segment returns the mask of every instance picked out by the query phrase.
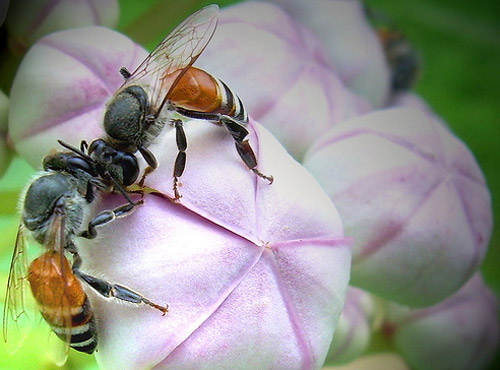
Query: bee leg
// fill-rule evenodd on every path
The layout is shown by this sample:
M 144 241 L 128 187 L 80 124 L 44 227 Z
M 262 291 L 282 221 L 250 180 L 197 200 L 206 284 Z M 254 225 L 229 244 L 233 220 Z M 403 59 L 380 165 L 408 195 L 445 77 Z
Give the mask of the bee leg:
M 88 181 L 87 183 L 86 190 L 84 197 L 87 202 L 89 204 L 93 202 L 96 196 L 95 193 L 95 185 L 92 181 Z
M 138 293 L 128 288 L 118 284 L 113 284 L 106 281 L 81 272 L 77 266 L 73 271 L 78 277 L 84 281 L 98 293 L 107 298 L 113 297 L 118 299 L 124 301 L 136 304 L 140 304 L 142 303 L 160 311 L 165 315 L 168 311 L 168 305 L 164 306 L 155 303 Z
M 176 130 L 176 141 L 178 150 L 178 154 L 176 158 L 174 167 L 173 176 L 173 188 L 175 199 L 176 201 L 182 197 L 178 190 L 178 183 L 179 177 L 181 177 L 185 169 L 186 162 L 186 158 L 187 140 L 183 127 L 183 123 L 181 119 L 176 119 L 172 121 L 172 122 Z
M 217 124 L 223 124 L 234 138 L 235 142 L 236 148 L 245 165 L 258 176 L 267 180 L 271 185 L 274 180 L 273 176 L 267 175 L 264 174 L 257 169 L 257 160 L 253 150 L 248 141 L 243 139 L 250 133 L 245 127 L 245 123 L 237 120 L 232 117 L 225 115 L 211 113 L 195 112 L 178 107 L 174 109 L 179 113 L 186 117 L 197 119 L 205 119 Z
M 96 227 L 102 226 L 111 222 L 116 218 L 123 217 L 128 215 L 133 212 L 136 206 L 142 204 L 144 200 L 140 199 L 139 201 L 125 204 L 116 208 L 112 210 L 105 210 L 101 212 L 89 222 L 87 230 L 80 232 L 79 236 L 89 239 L 94 239 L 97 235 Z
M 148 165 L 144 171 L 144 172 L 138 184 L 141 188 L 144 184 L 145 178 L 158 167 L 158 162 L 156 158 L 152 152 L 146 148 L 141 146 L 137 148 Z
M 271 185 L 274 180 L 273 176 L 267 175 L 264 174 L 257 169 L 257 160 L 254 152 L 250 145 L 249 141 L 243 139 L 248 135 L 248 131 L 242 124 L 230 117 L 222 114 L 220 120 L 226 127 L 233 137 L 235 141 L 235 145 L 238 153 L 243 161 L 247 167 L 251 170 L 258 176 L 267 180 Z

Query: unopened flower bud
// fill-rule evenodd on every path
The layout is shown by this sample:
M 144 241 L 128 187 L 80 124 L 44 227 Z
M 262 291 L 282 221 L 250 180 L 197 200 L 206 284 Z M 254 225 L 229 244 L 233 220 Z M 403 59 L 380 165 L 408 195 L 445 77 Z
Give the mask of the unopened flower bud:
M 380 107 L 384 105 L 389 96 L 390 90 L 390 73 L 385 54 L 377 35 L 367 19 L 363 3 L 357 0 L 342 1 L 322 0 L 309 1 L 297 0 L 266 0 L 271 3 L 277 4 L 287 11 L 293 18 L 313 31 L 323 45 L 328 56 L 328 60 L 340 77 L 344 84 L 358 94 L 366 99 L 375 107 Z
M 498 303 L 492 291 L 486 287 L 479 272 L 463 287 L 456 293 L 439 304 L 422 309 L 410 309 L 394 304 L 389 304 L 385 331 L 388 338 L 414 370 L 440 370 L 445 368 L 459 370 L 479 370 L 486 369 L 498 349 L 499 326 L 498 317 Z
M 234 139 L 226 129 L 209 121 L 185 119 L 183 124 L 188 142 L 186 167 L 179 184 L 180 200 L 173 202 L 172 173 L 178 152 L 174 127 L 166 125 L 161 134 L 149 148 L 161 165 L 146 178 L 145 185 L 156 190 L 155 194 L 146 194 L 143 204 L 133 214 L 115 220 L 108 226 L 99 228 L 97 239 L 78 238 L 76 245 L 83 260 L 82 270 L 134 289 L 158 304 L 169 305 L 169 313 L 165 316 L 148 306 L 122 305 L 88 291 L 98 324 L 99 344 L 97 358 L 102 369 L 130 369 L 257 368 L 318 369 L 324 362 L 343 303 L 351 265 L 350 239 L 344 237 L 342 224 L 334 205 L 315 179 L 295 161 L 268 131 L 252 120 L 247 125 L 249 143 L 255 152 L 260 172 L 274 177 L 274 183 L 258 176 L 245 165 L 235 147 Z M 96 26 L 50 34 L 35 45 L 26 56 L 13 87 L 10 127 L 17 149 L 36 164 L 60 138 L 76 146 L 81 139 L 91 140 L 102 135 L 101 121 L 106 101 L 121 84 L 120 67 L 124 65 L 132 70 L 145 56 L 143 50 L 112 31 Z M 101 202 L 94 202 L 99 209 L 111 209 L 124 203 L 122 195 L 103 195 Z M 40 64 L 48 67 L 43 74 L 38 73 Z
M 107 101 L 123 82 L 123 78 L 119 72 L 122 65 L 133 70 L 147 55 L 146 51 L 121 34 L 102 27 L 92 27 L 83 28 L 52 33 L 35 44 L 25 56 L 16 75 L 11 91 L 11 106 L 9 114 L 9 134 L 17 151 L 34 167 L 39 167 L 41 160 L 51 148 L 59 148 L 58 139 L 77 145 L 83 139 L 89 141 L 102 135 L 101 123 Z M 43 74 L 39 67 L 43 64 Z
M 97 1 L 75 0 L 68 1 L 32 0 L 14 0 L 10 5 L 6 22 L 13 40 L 12 44 L 18 52 L 23 52 L 31 45 L 43 36 L 56 31 L 78 27 L 97 25 L 112 27 L 116 25 L 119 15 L 119 8 L 117 0 L 103 0 Z
M 371 337 L 371 327 L 375 309 L 373 300 L 370 294 L 358 288 L 350 287 L 347 291 L 344 308 L 337 324 L 334 336 L 327 358 L 327 363 L 332 364 L 338 364 L 347 363 L 355 359 L 363 353 L 369 345 Z
M 483 175 L 474 157 L 467 147 L 436 119 L 415 109 L 400 108 L 375 112 L 337 125 L 308 152 L 304 163 L 335 202 L 343 219 L 347 235 L 354 237 L 352 284 L 391 300 L 412 306 L 422 306 L 436 303 L 459 289 L 463 283 L 474 274 L 484 257 L 492 229 L 492 215 L 490 194 Z

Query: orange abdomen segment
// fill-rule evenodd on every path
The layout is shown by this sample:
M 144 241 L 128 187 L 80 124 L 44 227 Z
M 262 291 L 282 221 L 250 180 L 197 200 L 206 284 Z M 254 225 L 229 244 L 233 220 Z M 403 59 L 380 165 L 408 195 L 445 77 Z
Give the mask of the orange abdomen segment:
M 28 278 L 33 295 L 35 298 L 45 319 L 52 325 L 59 326 L 71 326 L 68 322 L 72 316 L 81 311 L 86 299 L 86 295 L 82 287 L 80 282 L 73 273 L 70 265 L 66 257 L 57 252 L 47 252 L 32 262 L 29 268 Z
M 222 99 L 219 93 L 218 86 L 215 80 L 209 73 L 194 67 L 190 67 L 181 78 L 177 84 L 169 94 L 168 99 L 176 105 L 186 109 L 202 112 L 215 112 L 221 105 Z

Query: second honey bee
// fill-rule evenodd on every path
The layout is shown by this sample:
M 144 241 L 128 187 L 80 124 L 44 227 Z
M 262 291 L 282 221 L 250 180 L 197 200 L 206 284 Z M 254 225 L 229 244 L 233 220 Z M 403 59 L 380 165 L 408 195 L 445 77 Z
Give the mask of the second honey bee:
M 246 137 L 250 133 L 246 127 L 248 123 L 248 115 L 241 100 L 224 82 L 205 71 L 192 66 L 211 39 L 217 26 L 218 5 L 210 5 L 194 13 L 180 24 L 164 39 L 132 73 L 123 67 L 120 71 L 126 81 L 109 100 L 103 121 L 105 137 L 93 141 L 88 148 L 87 153 L 105 168 L 118 168 L 122 165 L 115 159 L 123 153 L 135 153 L 139 151 L 148 165 L 140 182 L 142 184 L 146 175 L 158 167 L 157 159 L 148 147 L 160 133 L 167 123 L 175 128 L 178 153 L 175 161 L 173 173 L 173 188 L 175 199 L 179 199 L 178 181 L 185 169 L 186 161 L 187 140 L 183 126 L 185 119 L 201 119 L 226 128 L 234 139 L 237 152 L 247 167 L 260 177 L 273 183 L 273 177 L 264 174 L 258 170 L 256 156 Z M 80 147 L 87 147 L 85 142 Z
M 82 262 L 75 243 L 77 237 L 93 238 L 96 234 L 96 227 L 109 223 L 116 217 L 124 216 L 131 212 L 137 204 L 131 201 L 116 209 L 103 211 L 89 221 L 91 206 L 96 198 L 96 192 L 107 188 L 105 182 L 97 176 L 94 162 L 73 152 L 58 152 L 45 157 L 43 169 L 25 191 L 22 202 L 21 219 L 10 269 L 3 318 L 3 333 L 5 341 L 14 341 L 22 338 L 14 336 L 9 339 L 10 327 L 17 327 L 27 315 L 25 304 L 25 295 L 28 284 L 43 317 L 55 333 L 64 343 L 65 352 L 61 357 L 63 363 L 70 346 L 76 350 L 86 353 L 93 353 L 98 343 L 98 338 L 95 321 L 90 302 L 82 286 L 82 281 L 102 296 L 108 298 L 112 297 L 135 304 L 145 304 L 164 313 L 168 312 L 168 307 L 156 304 L 138 293 L 119 284 L 114 284 L 87 274 L 80 270 Z M 31 240 L 42 246 L 43 252 L 39 257 L 28 263 L 27 244 Z M 67 254 L 72 255 L 72 263 L 67 259 Z

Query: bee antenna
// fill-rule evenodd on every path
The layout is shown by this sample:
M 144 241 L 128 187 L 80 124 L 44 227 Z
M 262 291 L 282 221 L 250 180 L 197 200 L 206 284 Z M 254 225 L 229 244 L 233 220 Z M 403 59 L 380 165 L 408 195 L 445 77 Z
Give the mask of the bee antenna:
M 91 163 L 95 163 L 95 160 L 91 157 L 79 149 L 76 148 L 66 143 L 61 140 L 58 140 L 58 143 L 62 146 L 77 154 L 83 158 L 91 162 Z
M 120 185 L 118 181 L 116 181 L 112 175 L 108 173 L 109 180 L 110 179 L 113 183 L 113 184 L 118 191 L 122 194 L 131 205 L 135 205 L 135 204 L 128 195 L 127 191 Z

